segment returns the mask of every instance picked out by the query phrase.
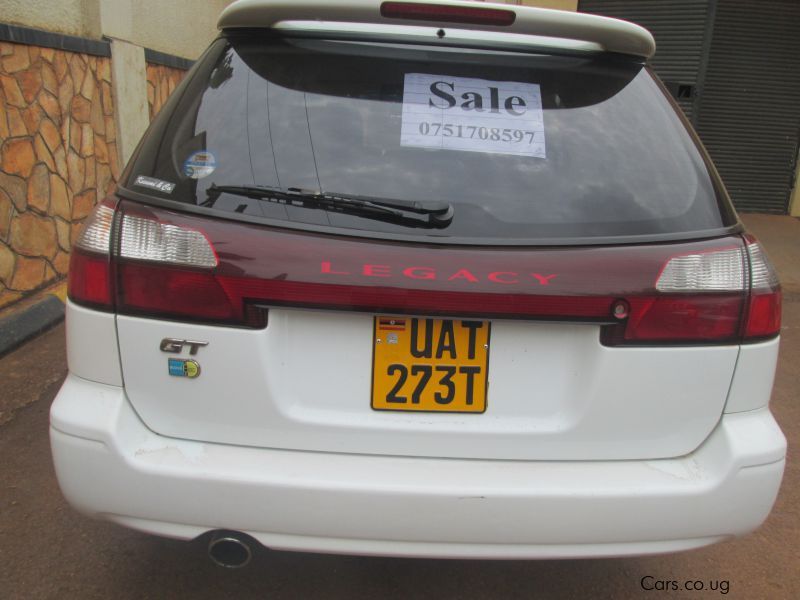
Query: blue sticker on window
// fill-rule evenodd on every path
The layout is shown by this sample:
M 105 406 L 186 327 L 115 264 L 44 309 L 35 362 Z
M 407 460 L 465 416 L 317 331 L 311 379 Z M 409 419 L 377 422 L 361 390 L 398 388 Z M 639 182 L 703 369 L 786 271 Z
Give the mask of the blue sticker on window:
M 183 164 L 183 173 L 188 177 L 194 179 L 200 179 L 212 174 L 215 170 L 217 165 L 215 155 L 209 151 L 202 151 L 194 153 L 187 158 Z

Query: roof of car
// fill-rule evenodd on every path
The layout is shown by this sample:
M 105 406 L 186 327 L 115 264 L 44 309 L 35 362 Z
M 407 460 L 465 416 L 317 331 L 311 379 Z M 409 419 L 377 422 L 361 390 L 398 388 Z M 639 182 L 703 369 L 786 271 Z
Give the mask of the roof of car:
M 575 12 L 503 4 L 477 3 L 471 0 L 405 0 L 401 2 L 389 2 L 377 0 L 236 0 L 221 13 L 218 23 L 219 29 L 254 28 L 269 28 L 284 29 L 291 23 L 297 29 L 322 30 L 324 23 L 337 28 L 347 24 L 358 26 L 362 31 L 365 25 L 372 25 L 377 33 L 390 29 L 396 35 L 409 26 L 445 27 L 476 32 L 483 32 L 494 37 L 498 34 L 513 34 L 518 41 L 526 36 L 575 41 L 577 49 L 590 49 L 649 58 L 655 53 L 655 41 L 649 31 L 635 24 L 616 19 Z M 395 15 L 410 5 L 426 5 L 435 11 L 435 7 L 460 7 L 479 13 L 481 9 L 514 13 L 513 23 L 506 25 L 479 23 L 452 22 L 444 18 L 435 22 L 430 19 L 397 18 L 382 10 L 387 5 L 394 5 Z

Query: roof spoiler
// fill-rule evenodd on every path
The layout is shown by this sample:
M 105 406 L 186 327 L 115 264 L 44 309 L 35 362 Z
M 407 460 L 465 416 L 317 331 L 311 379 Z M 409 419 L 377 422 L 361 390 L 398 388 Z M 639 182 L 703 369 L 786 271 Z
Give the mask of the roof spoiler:
M 581 13 L 523 6 L 491 3 L 477 3 L 471 0 L 406 0 L 402 1 L 356 0 L 237 0 L 222 12 L 218 22 L 219 29 L 250 28 L 279 28 L 281 23 L 309 22 L 310 29 L 319 30 L 321 23 L 388 26 L 405 26 L 452 27 L 456 29 L 546 37 L 592 44 L 604 51 L 629 55 L 649 59 L 655 52 L 655 40 L 649 31 L 635 24 L 616 19 Z M 399 34 L 403 27 L 397 27 Z

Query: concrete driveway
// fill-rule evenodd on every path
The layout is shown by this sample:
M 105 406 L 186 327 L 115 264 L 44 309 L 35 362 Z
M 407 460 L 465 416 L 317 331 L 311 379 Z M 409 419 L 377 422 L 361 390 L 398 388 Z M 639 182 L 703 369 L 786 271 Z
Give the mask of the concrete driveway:
M 247 569 L 228 572 L 209 563 L 202 542 L 187 543 L 151 537 L 83 517 L 66 505 L 55 482 L 48 442 L 48 408 L 66 372 L 62 324 L 0 360 L 0 598 L 193 598 L 339 598 L 351 600 L 361 598 L 697 598 L 725 595 L 737 598 L 800 598 L 800 512 L 800 480 L 795 450 L 800 443 L 800 408 L 796 399 L 800 372 L 800 221 L 787 217 L 752 215 L 744 217 L 750 229 L 762 240 L 781 273 L 785 288 L 783 341 L 772 407 L 790 443 L 789 458 L 783 486 L 773 513 L 762 528 L 747 537 L 693 552 L 645 558 L 553 561 L 447 561 L 371 558 L 261 551 Z M 664 581 L 689 582 L 690 591 L 658 591 Z

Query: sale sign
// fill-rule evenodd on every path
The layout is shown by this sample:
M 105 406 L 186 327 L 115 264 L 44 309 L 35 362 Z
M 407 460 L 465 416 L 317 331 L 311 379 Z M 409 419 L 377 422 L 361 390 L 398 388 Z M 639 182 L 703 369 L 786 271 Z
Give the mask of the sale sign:
M 408 73 L 404 80 L 401 145 L 406 146 L 516 155 L 546 158 L 544 125 L 540 86 L 536 84 L 516 82 L 502 82 L 471 78 Z

